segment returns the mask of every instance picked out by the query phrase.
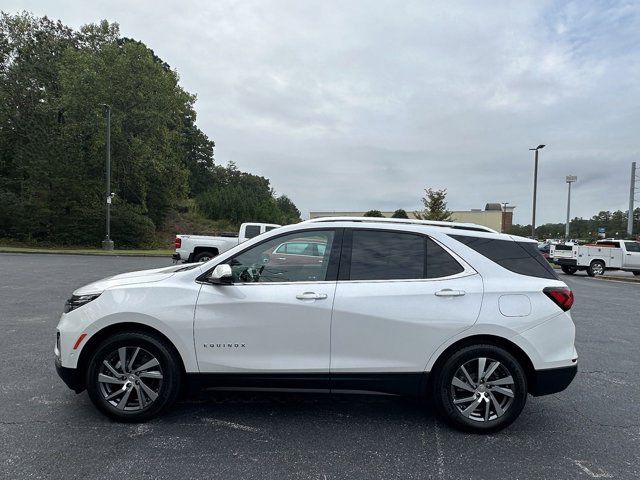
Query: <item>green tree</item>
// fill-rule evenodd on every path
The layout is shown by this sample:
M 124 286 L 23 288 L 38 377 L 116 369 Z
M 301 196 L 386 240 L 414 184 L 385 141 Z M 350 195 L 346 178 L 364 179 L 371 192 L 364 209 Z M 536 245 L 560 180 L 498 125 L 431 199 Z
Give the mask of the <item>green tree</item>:
M 366 217 L 384 217 L 381 211 L 377 210 L 373 209 L 375 210 L 370 210 L 364 213 L 363 216 Z
M 439 190 L 430 188 L 425 190 L 425 195 L 422 199 L 424 206 L 424 212 L 415 212 L 416 218 L 423 220 L 451 221 L 451 212 L 447 209 L 446 196 L 447 192 L 445 188 Z
M 393 214 L 391 218 L 396 218 L 407 219 L 409 218 L 407 212 L 403 209 L 397 209 Z
M 234 221 L 259 220 L 287 223 L 299 220 L 299 211 L 288 197 L 276 199 L 267 179 L 240 171 L 232 164 L 226 168 L 214 165 L 214 142 L 196 126 L 195 97 L 180 86 L 177 73 L 142 42 L 121 36 L 117 24 L 104 21 L 73 30 L 59 22 L 25 13 L 17 15 L 1 13 L 0 18 L 0 203 L 0 236 L 32 241 L 75 244 L 97 244 L 104 234 L 105 193 L 104 188 L 105 124 L 103 104 L 111 105 L 112 190 L 118 195 L 112 207 L 112 233 L 117 245 L 135 246 L 150 243 L 171 212 L 187 202 L 194 203 L 211 218 Z

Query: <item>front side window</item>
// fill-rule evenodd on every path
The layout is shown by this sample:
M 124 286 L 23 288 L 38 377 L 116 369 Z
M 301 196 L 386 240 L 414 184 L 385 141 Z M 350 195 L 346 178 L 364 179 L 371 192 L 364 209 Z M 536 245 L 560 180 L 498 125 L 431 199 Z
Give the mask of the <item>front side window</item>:
M 301 232 L 278 237 L 259 244 L 239 254 L 227 262 L 232 268 L 234 283 L 302 282 L 326 280 L 330 253 L 334 238 L 334 233 L 331 229 L 326 231 L 313 231 Z M 303 252 L 316 252 L 309 255 Z

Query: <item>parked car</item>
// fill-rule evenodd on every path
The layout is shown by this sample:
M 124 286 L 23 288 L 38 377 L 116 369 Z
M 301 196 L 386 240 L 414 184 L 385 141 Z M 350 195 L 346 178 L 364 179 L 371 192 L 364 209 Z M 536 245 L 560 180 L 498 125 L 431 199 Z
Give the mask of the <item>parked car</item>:
M 370 218 L 324 218 L 280 228 L 238 245 L 207 262 L 118 275 L 86 285 L 73 293 L 58 324 L 55 354 L 56 370 L 69 387 L 78 392 L 85 390 L 98 409 L 117 421 L 145 421 L 165 411 L 177 398 L 183 384 L 205 385 L 215 388 L 257 388 L 371 392 L 431 398 L 439 414 L 457 428 L 487 433 L 506 427 L 518 417 L 529 395 L 543 395 L 562 391 L 578 372 L 571 309 L 574 295 L 539 253 L 535 242 L 471 224 Z M 292 257 L 302 252 L 302 261 L 273 261 L 279 255 Z
M 586 271 L 589 276 L 603 275 L 606 271 L 619 270 L 632 272 L 636 276 L 640 276 L 640 242 L 629 240 L 599 240 L 594 244 L 580 245 L 555 245 L 551 247 L 550 257 L 552 262 L 561 266 L 563 272 L 571 275 L 579 271 Z
M 175 241 L 175 253 L 172 255 L 174 260 L 186 263 L 197 262 L 205 262 L 241 243 L 263 233 L 267 232 L 279 227 L 281 225 L 262 223 L 243 223 L 240 228 L 238 234 L 230 234 L 218 236 L 190 235 L 181 234 L 176 236 Z

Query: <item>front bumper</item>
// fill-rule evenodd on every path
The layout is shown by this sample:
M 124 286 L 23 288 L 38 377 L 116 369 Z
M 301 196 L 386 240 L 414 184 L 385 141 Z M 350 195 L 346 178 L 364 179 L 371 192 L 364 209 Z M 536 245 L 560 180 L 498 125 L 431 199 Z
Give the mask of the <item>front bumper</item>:
M 63 367 L 59 358 L 57 356 L 55 359 L 55 367 L 57 372 L 59 376 L 68 387 L 78 393 L 82 392 L 84 390 L 84 386 L 79 378 L 78 370 L 74 368 Z
M 578 369 L 577 364 L 571 366 L 540 370 L 534 372 L 532 385 L 529 385 L 529 393 L 534 396 L 539 396 L 557 393 L 566 389 L 576 376 Z

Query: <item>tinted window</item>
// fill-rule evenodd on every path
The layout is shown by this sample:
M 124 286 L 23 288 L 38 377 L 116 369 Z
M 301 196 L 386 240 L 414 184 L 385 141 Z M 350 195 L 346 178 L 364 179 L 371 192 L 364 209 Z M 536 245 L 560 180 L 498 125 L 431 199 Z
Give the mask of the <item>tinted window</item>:
M 630 252 L 640 252 L 640 243 L 636 242 L 626 242 L 625 245 L 627 251 Z
M 548 262 L 540 253 L 535 243 L 529 242 L 520 242 L 514 241 L 456 235 L 452 235 L 452 237 L 470 247 L 501 266 L 511 271 L 519 274 L 542 278 L 557 279 L 559 278 Z
M 277 228 L 279 227 L 272 226 L 268 226 L 265 228 L 265 232 L 268 232 L 276 228 Z
M 427 254 L 426 277 L 429 278 L 439 278 L 454 275 L 463 272 L 464 268 L 448 253 L 439 245 L 431 239 L 427 237 Z
M 350 280 L 357 280 L 422 279 L 425 275 L 425 241 L 424 236 L 392 232 L 355 230 L 353 231 L 350 270 Z
M 260 233 L 260 227 L 256 225 L 250 225 L 245 227 L 245 238 L 249 239 L 259 235 Z
M 329 258 L 334 237 L 334 231 L 306 231 L 279 237 L 261 243 L 245 251 L 228 261 L 232 268 L 234 283 L 320 281 L 325 280 L 329 264 Z M 312 256 L 303 254 L 294 254 L 282 251 L 291 245 L 305 249 L 312 248 L 316 253 L 319 245 L 321 245 L 325 254 Z

